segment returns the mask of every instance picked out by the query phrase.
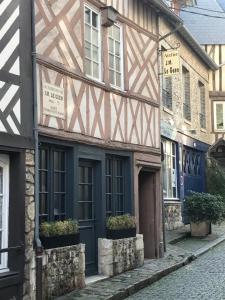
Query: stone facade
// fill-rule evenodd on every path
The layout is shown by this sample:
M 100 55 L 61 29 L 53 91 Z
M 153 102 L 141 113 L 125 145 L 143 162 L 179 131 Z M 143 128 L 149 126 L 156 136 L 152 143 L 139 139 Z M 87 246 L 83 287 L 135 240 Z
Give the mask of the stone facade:
M 85 245 L 83 244 L 73 245 L 73 246 L 44 250 L 43 257 L 43 271 L 42 275 L 43 293 L 43 299 L 54 299 L 54 298 L 68 293 L 77 288 L 83 288 L 85 285 Z
M 178 49 L 180 57 L 180 67 L 184 66 L 189 71 L 190 77 L 191 120 L 190 122 L 184 119 L 183 114 L 183 99 L 182 76 L 182 72 L 172 77 L 172 94 L 173 108 L 172 112 L 161 105 L 161 119 L 170 127 L 174 129 L 174 137 L 179 133 L 208 144 L 212 144 L 213 138 L 211 132 L 211 107 L 209 95 L 209 73 L 210 71 L 202 61 L 182 38 L 179 34 L 172 34 L 160 43 L 166 49 L 170 49 L 178 46 Z M 198 83 L 199 81 L 205 85 L 205 106 L 206 124 L 206 128 L 202 129 L 200 126 L 199 115 L 200 111 L 200 105 Z M 160 20 L 160 35 L 162 36 L 171 31 L 172 27 L 163 19 Z M 195 129 L 195 133 L 191 132 Z
M 98 247 L 99 255 L 98 253 L 99 269 L 99 274 L 109 276 L 113 276 L 138 267 L 142 266 L 144 263 L 144 250 L 143 235 L 137 233 L 136 237 L 116 240 L 104 239 L 98 239 Z
M 181 209 L 181 204 L 179 203 L 166 203 L 164 204 L 165 210 L 165 226 L 167 230 L 173 230 L 183 226 L 182 220 Z
M 24 285 L 23 300 L 32 300 L 36 299 L 35 288 L 36 290 L 36 285 L 35 280 L 36 276 L 35 271 L 35 261 L 34 240 L 35 218 L 35 212 L 34 189 L 34 150 L 26 150 L 26 184 L 25 207 L 25 264 Z

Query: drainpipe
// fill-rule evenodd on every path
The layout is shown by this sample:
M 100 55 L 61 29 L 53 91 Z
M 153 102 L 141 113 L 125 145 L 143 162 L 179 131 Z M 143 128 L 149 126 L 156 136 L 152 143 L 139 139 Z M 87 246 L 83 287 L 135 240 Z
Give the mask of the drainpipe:
M 37 113 L 38 115 L 37 102 L 37 87 L 36 64 L 36 53 L 35 30 L 35 7 L 34 0 L 32 0 L 32 62 L 33 90 L 34 110 L 33 108 L 34 116 L 34 131 L 35 153 L 35 239 L 34 244 L 35 242 L 36 256 L 36 300 L 42 300 L 42 256 L 43 250 L 39 236 L 39 165 L 38 132 L 38 120 Z

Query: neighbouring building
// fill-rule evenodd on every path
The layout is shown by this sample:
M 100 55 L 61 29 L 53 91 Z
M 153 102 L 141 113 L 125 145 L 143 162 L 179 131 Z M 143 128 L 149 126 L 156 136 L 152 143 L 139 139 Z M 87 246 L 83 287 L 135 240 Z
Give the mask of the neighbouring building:
M 188 28 L 209 55 L 219 66 L 218 70 L 211 72 L 209 80 L 210 80 L 210 94 L 212 113 L 211 115 L 212 123 L 211 131 L 213 136 L 213 145 L 210 151 L 210 155 L 216 158 L 224 167 L 225 157 L 225 139 L 224 141 L 225 133 L 225 33 L 223 29 L 225 26 L 225 0 L 198 0 L 196 4 L 192 7 L 188 7 L 181 11 L 181 17 Z
M 128 213 L 136 215 L 138 232 L 144 234 L 145 258 L 157 258 L 162 254 L 161 225 L 162 221 L 161 216 L 162 206 L 160 180 L 161 159 L 160 140 L 160 93 L 158 73 L 159 68 L 158 39 L 158 9 L 170 18 L 171 12 L 161 1 L 117 1 L 101 1 L 59 0 L 53 1 L 35 0 L 36 60 L 39 145 L 39 207 L 39 222 L 71 218 L 79 221 L 81 240 L 85 245 L 86 259 L 86 275 L 98 273 L 98 238 L 106 236 L 106 217 Z M 111 14 L 118 15 L 115 23 L 110 18 Z
M 184 26 L 180 27 L 182 20 L 177 16 L 180 21 L 174 22 L 165 18 L 160 18 L 159 28 L 160 36 L 163 37 L 160 43 L 162 57 L 164 51 L 168 51 L 176 47 L 180 57 L 180 72 L 170 77 L 161 75 L 162 96 L 161 117 L 161 134 L 164 152 L 163 173 L 163 189 L 165 208 L 165 220 L 166 228 L 173 229 L 182 226 L 183 222 L 186 222 L 185 216 L 182 216 L 182 202 L 187 195 L 192 191 L 205 192 L 205 160 L 207 151 L 212 143 L 211 126 L 211 105 L 209 97 L 209 73 L 216 70 L 217 66 L 201 47 L 194 38 Z M 171 7 L 178 7 L 171 0 L 170 2 Z M 170 36 L 165 36 L 171 32 Z
M 30 296 L 30 287 L 29 268 L 34 262 L 34 253 L 29 249 L 33 249 L 34 231 L 34 160 L 33 125 L 32 58 L 31 21 L 31 1 L 17 0 L 10 1 L 4 0 L 0 2 L 0 299 L 5 300 L 26 298 Z

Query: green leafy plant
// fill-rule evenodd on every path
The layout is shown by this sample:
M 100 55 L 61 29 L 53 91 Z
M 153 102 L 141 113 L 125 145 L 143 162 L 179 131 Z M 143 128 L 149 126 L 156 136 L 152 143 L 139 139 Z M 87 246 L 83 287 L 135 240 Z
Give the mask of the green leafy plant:
M 208 221 L 214 223 L 220 222 L 224 219 L 225 215 L 225 204 L 222 197 L 219 195 L 214 195 L 206 193 L 202 193 L 192 192 L 190 196 L 188 196 L 184 202 L 184 211 L 187 216 L 189 216 L 191 222 L 197 223 L 205 221 Z
M 78 233 L 78 221 L 69 219 L 64 221 L 47 222 L 43 222 L 40 226 L 40 235 L 45 237 L 56 236 L 65 235 L 74 234 Z
M 106 227 L 111 230 L 128 229 L 137 227 L 136 226 L 135 217 L 128 214 L 123 214 L 125 215 L 114 216 L 110 216 L 107 221 Z
M 206 178 L 207 192 L 211 194 L 217 195 L 221 195 L 225 202 L 225 172 L 224 168 L 222 168 L 214 158 L 209 158 L 207 159 L 206 168 Z

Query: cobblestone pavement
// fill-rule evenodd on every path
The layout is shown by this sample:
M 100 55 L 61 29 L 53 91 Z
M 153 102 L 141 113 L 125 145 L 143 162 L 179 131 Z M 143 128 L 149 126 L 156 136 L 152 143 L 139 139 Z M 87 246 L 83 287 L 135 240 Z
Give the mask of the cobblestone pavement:
M 225 242 L 224 242 L 211 250 L 190 264 L 172 273 L 150 286 L 127 298 L 130 300 L 146 300 L 188 300 L 193 299 L 198 300 L 225 300 Z

